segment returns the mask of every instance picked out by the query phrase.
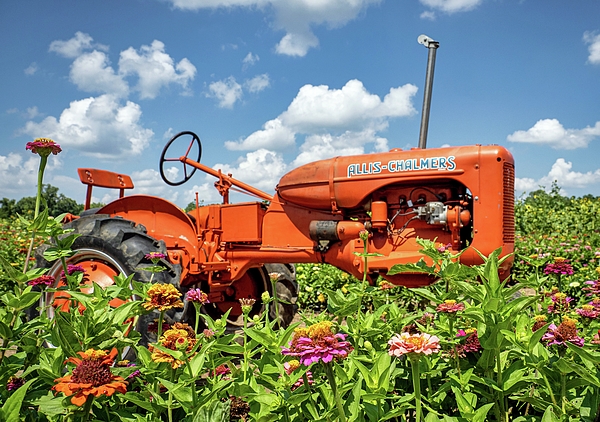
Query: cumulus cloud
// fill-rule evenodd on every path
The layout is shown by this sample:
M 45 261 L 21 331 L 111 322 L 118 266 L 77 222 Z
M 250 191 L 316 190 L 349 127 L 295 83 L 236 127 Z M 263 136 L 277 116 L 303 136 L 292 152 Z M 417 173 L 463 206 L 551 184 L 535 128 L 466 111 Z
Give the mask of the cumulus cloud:
M 138 77 L 138 82 L 134 89 L 140 92 L 140 98 L 155 98 L 161 89 L 171 84 L 176 84 L 181 86 L 185 94 L 189 93 L 189 83 L 194 79 L 196 72 L 196 68 L 186 57 L 177 63 L 175 63 L 172 57 L 165 53 L 165 44 L 155 39 L 150 46 L 143 45 L 138 51 L 131 47 L 120 53 L 119 66 L 119 72 L 126 76 L 134 75 Z
M 39 165 L 39 156 L 28 153 L 25 158 L 21 154 L 15 153 L 10 153 L 6 156 L 0 155 L 0 180 L 3 180 L 0 184 L 0 197 L 12 197 L 35 196 L 35 188 L 31 188 L 37 185 L 37 180 Z M 60 156 L 54 156 L 48 161 L 45 173 L 45 182 L 48 183 L 51 178 L 54 171 L 62 166 Z M 23 192 L 27 190 L 31 192 L 28 194 Z
M 245 156 L 240 158 L 237 163 L 233 166 L 225 164 L 216 164 L 213 168 L 220 169 L 225 173 L 231 173 L 235 178 L 251 185 L 268 193 L 272 193 L 273 189 L 281 177 L 286 171 L 287 167 L 282 156 L 275 152 L 264 149 L 259 150 L 247 153 Z
M 218 99 L 218 104 L 220 108 L 227 108 L 231 109 L 237 101 L 241 100 L 243 96 L 243 92 L 242 87 L 232 75 L 226 79 L 214 82 L 209 85 L 208 90 L 207 97 Z
M 298 136 L 306 135 L 300 147 L 300 153 L 292 164 L 295 166 L 319 159 L 323 159 L 338 155 L 364 154 L 366 144 L 371 144 L 374 151 L 384 151 L 389 149 L 387 140 L 377 133 L 386 129 L 390 118 L 410 116 L 417 113 L 412 104 L 412 99 L 418 88 L 409 84 L 395 88 L 391 88 L 388 94 L 382 100 L 378 95 L 369 93 L 359 80 L 351 80 L 340 89 L 333 89 L 324 85 L 319 86 L 307 85 L 303 86 L 286 110 L 276 118 L 265 123 L 261 129 L 238 141 L 229 141 L 224 144 L 228 150 L 251 150 L 262 148 L 273 151 L 288 151 L 293 147 Z
M 69 107 L 63 111 L 58 119 L 52 116 L 47 117 L 40 122 L 28 121 L 21 132 L 35 138 L 43 136 L 52 138 L 62 146 L 80 150 L 83 154 L 103 159 L 128 157 L 132 155 L 139 155 L 148 144 L 153 136 L 153 131 L 142 127 L 140 123 L 141 113 L 140 106 L 130 101 L 123 102 L 113 95 L 103 95 L 98 97 L 92 97 L 71 102 Z
M 39 67 L 36 62 L 32 62 L 24 71 L 25 74 L 29 76 L 34 75 L 39 69 Z
M 276 46 L 276 50 L 279 54 L 302 57 L 312 48 L 316 47 L 320 43 L 310 28 L 315 25 L 326 25 L 331 28 L 340 27 L 357 18 L 370 4 L 378 4 L 382 0 L 321 0 L 317 1 L 295 0 L 169 0 L 176 8 L 187 10 L 198 10 L 204 8 L 231 8 L 236 7 L 259 8 L 274 12 L 274 28 L 287 32 Z
M 50 50 L 65 57 L 74 59 L 71 66 L 70 79 L 80 90 L 87 92 L 116 95 L 125 98 L 129 95 L 130 88 L 128 79 L 134 78 L 134 84 L 131 90 L 138 92 L 141 99 L 151 99 L 156 97 L 162 88 L 172 85 L 179 85 L 184 95 L 190 94 L 190 84 L 197 72 L 195 67 L 186 57 L 175 64 L 174 59 L 165 52 L 165 44 L 155 39 L 149 46 L 143 44 L 139 50 L 130 47 L 120 53 L 118 69 L 112 68 L 107 52 L 109 48 L 93 43 L 92 37 L 85 33 L 77 32 L 72 39 L 65 41 L 53 41 L 50 46 Z
M 593 31 L 595 32 L 590 31 L 586 31 L 583 36 L 583 40 L 585 44 L 589 44 L 588 49 L 589 51 L 588 62 L 592 64 L 600 64 L 600 33 Z
M 245 88 L 251 93 L 256 93 L 262 91 L 270 86 L 270 79 L 268 74 L 262 74 L 248 80 L 244 84 Z
M 96 50 L 89 53 L 82 54 L 76 58 L 71 66 L 70 79 L 79 89 L 85 92 L 104 93 L 113 94 L 122 97 L 126 97 L 130 91 L 127 82 L 123 79 L 121 75 L 116 74 L 114 70 L 111 66 L 107 54 Z
M 166 185 L 160 176 L 159 172 L 153 169 L 144 169 L 144 170 L 132 172 L 131 177 L 134 183 L 133 193 L 138 194 L 147 194 L 160 197 L 168 200 L 172 202 L 176 202 L 179 196 L 179 192 Z
M 54 52 L 66 58 L 75 58 L 81 55 L 85 50 L 96 49 L 103 51 L 108 51 L 108 47 L 93 42 L 93 38 L 89 35 L 78 31 L 73 38 L 65 41 L 59 40 L 54 41 L 50 44 L 49 51 Z
M 483 0 L 420 0 L 421 3 L 431 9 L 439 11 L 450 14 L 458 12 L 462 12 L 471 10 L 475 8 L 482 3 Z M 430 13 L 420 16 L 423 18 L 430 19 L 434 16 Z
M 230 150 L 253 150 L 263 148 L 274 150 L 286 149 L 295 144 L 295 134 L 289 127 L 285 126 L 278 117 L 265 123 L 262 130 L 257 131 L 253 133 L 246 138 L 238 142 L 230 141 L 225 141 L 225 147 Z
M 561 123 L 556 119 L 541 119 L 534 126 L 526 131 L 517 131 L 507 137 L 507 141 L 514 142 L 540 144 L 548 145 L 555 149 L 566 149 L 568 150 L 587 147 L 592 140 L 600 136 L 600 121 L 596 123 L 593 127 L 588 126 L 583 129 L 565 129 Z
M 593 171 L 584 172 L 572 171 L 573 163 L 567 161 L 563 158 L 558 158 L 552 166 L 548 174 L 537 180 L 530 178 L 515 178 L 515 189 L 517 193 L 530 192 L 544 186 L 548 191 L 555 180 L 561 189 L 563 194 L 567 193 L 569 188 L 585 188 L 596 185 L 600 183 L 600 169 Z

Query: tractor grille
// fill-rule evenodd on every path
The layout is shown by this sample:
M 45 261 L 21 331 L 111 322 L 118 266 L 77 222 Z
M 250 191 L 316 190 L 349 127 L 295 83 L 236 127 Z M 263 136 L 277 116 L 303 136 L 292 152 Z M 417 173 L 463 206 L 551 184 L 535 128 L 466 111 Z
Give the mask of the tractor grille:
M 514 165 L 510 163 L 504 162 L 503 169 L 503 239 L 504 243 L 514 243 L 515 229 L 514 206 Z

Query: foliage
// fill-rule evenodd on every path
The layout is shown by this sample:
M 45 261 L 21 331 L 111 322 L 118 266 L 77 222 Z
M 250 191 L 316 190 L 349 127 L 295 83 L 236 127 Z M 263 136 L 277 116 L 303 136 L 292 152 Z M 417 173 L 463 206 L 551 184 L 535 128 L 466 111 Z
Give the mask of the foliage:
M 71 213 L 77 215 L 83 210 L 83 205 L 79 204 L 74 200 L 65 196 L 63 193 L 58 194 L 59 189 L 49 184 L 43 184 L 42 197 L 47 205 L 49 216 L 57 216 L 64 213 Z M 0 201 L 0 218 L 6 219 L 16 217 L 16 214 L 25 216 L 29 214 L 33 214 L 36 202 L 36 197 L 24 197 L 17 201 L 13 199 L 3 198 Z

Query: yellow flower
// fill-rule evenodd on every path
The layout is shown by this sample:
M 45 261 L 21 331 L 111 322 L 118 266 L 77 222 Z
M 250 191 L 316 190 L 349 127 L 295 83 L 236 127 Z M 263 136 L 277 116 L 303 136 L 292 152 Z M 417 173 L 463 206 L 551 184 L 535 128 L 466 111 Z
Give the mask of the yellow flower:
M 174 308 L 182 308 L 185 304 L 180 300 L 181 294 L 177 288 L 170 284 L 154 284 L 149 289 L 147 293 L 148 297 L 147 296 L 146 301 L 142 306 L 147 310 L 151 310 L 155 309 L 161 311 L 163 311 Z
M 188 324 L 182 323 L 175 323 L 171 328 L 165 331 L 159 340 L 159 344 L 165 348 L 175 351 L 182 351 L 190 354 L 197 342 L 196 336 L 194 331 Z M 155 362 L 169 362 L 174 370 L 185 363 L 184 362 L 175 358 L 169 354 L 158 349 L 152 346 L 148 346 L 151 353 L 151 359 Z
M 319 293 L 318 297 L 317 298 L 318 301 L 322 303 L 324 303 L 326 300 L 325 295 L 324 297 L 323 293 Z

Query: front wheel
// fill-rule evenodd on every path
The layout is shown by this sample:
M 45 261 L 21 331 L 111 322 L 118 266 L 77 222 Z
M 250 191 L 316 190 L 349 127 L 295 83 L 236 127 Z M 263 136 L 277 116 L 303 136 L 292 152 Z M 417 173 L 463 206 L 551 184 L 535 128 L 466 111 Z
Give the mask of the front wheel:
M 103 214 L 96 214 L 79 218 L 65 225 L 65 229 L 70 229 L 79 234 L 72 245 L 73 255 L 67 259 L 67 264 L 80 267 L 88 281 L 92 281 L 102 287 L 114 284 L 114 277 L 120 274 L 127 276 L 133 274 L 133 279 L 142 282 L 170 283 L 178 287 L 182 267 L 173 264 L 162 258 L 159 263 L 165 269 L 161 272 L 149 272 L 144 269 L 154 264 L 145 256 L 152 252 L 167 254 L 165 243 L 147 235 L 144 227 L 128 220 Z M 47 273 L 60 282 L 64 270 L 60 261 L 48 262 L 43 257 L 43 252 L 51 245 L 44 245 L 36 251 L 37 267 L 49 268 Z M 149 324 L 159 317 L 156 312 L 138 318 L 135 329 L 141 334 L 141 343 L 146 344 L 156 340 L 155 335 L 148 330 Z M 59 293 L 47 293 L 44 303 L 53 305 L 46 308 L 48 316 L 53 317 L 56 309 L 64 305 L 69 300 Z M 115 301 L 110 304 L 115 307 L 122 303 Z M 181 315 L 170 315 L 177 321 Z

